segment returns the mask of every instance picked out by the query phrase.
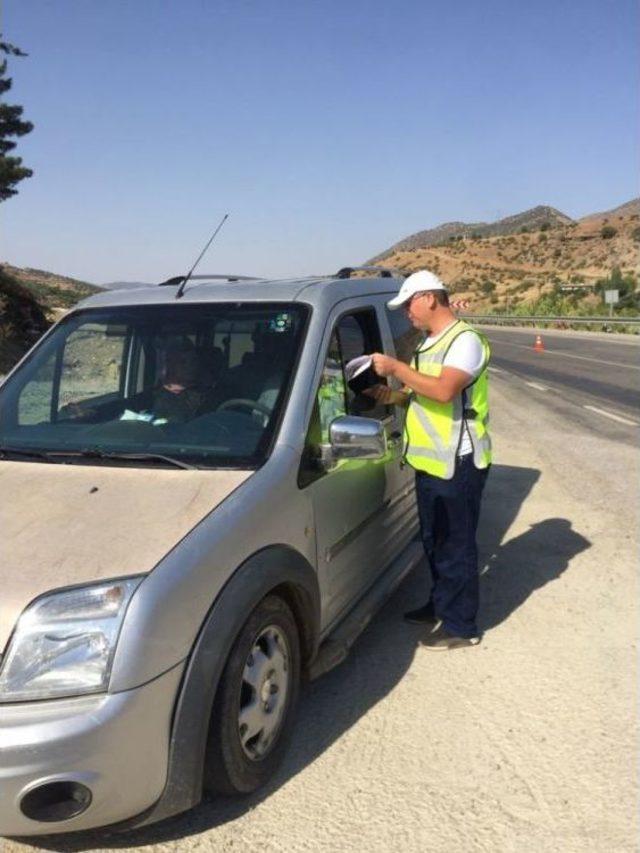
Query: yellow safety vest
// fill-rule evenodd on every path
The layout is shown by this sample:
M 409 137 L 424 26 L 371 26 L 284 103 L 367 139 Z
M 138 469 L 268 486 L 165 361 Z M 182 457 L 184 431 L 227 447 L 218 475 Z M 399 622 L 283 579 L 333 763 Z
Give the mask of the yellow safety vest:
M 451 479 L 454 475 L 457 452 L 461 442 L 465 420 L 467 425 L 472 443 L 474 464 L 481 469 L 488 467 L 491 462 L 491 442 L 487 427 L 489 419 L 487 368 L 490 356 L 490 347 L 486 338 L 466 322 L 459 320 L 438 340 L 430 346 L 423 345 L 414 353 L 414 368 L 423 374 L 436 377 L 441 374 L 445 356 L 454 340 L 462 333 L 470 331 L 479 337 L 484 353 L 484 362 L 479 376 L 450 403 L 442 403 L 412 392 L 405 419 L 405 447 L 404 458 L 413 468 L 443 479 Z

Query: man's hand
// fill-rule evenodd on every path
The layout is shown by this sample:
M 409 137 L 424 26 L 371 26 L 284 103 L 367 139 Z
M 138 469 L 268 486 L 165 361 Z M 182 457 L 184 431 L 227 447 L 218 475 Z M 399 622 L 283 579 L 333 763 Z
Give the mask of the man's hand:
M 375 353 L 371 355 L 372 362 L 372 366 L 376 374 L 383 377 L 390 376 L 395 376 L 398 367 L 403 363 L 394 358 L 380 353 Z
M 96 414 L 96 409 L 80 405 L 78 402 L 72 401 L 61 408 L 59 413 L 66 419 L 75 419 L 80 420 L 92 417 Z
M 383 405 L 402 405 L 408 402 L 408 394 L 398 390 L 394 390 L 383 384 L 381 384 L 362 390 L 363 395 L 371 397 Z

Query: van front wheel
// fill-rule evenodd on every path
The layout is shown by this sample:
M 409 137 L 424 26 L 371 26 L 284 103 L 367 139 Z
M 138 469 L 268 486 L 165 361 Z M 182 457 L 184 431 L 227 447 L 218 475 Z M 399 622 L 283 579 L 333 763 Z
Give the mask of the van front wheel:
M 231 795 L 251 792 L 265 783 L 275 771 L 285 752 L 291 731 L 299 689 L 300 673 L 300 647 L 296 623 L 289 607 L 280 597 L 272 595 L 265 598 L 252 613 L 234 643 L 224 670 L 213 707 L 205 767 L 205 792 Z

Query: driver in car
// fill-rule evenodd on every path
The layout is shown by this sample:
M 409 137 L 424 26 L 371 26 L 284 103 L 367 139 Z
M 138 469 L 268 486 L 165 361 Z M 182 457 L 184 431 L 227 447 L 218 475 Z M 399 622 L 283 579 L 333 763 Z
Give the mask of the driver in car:
M 183 423 L 191 420 L 209 408 L 208 404 L 211 396 L 211 389 L 205 388 L 199 381 L 199 364 L 197 355 L 194 349 L 187 346 L 180 346 L 167 349 L 164 376 L 161 384 L 153 389 L 150 403 L 148 407 L 154 418 L 154 423 Z
M 119 420 L 145 421 L 157 425 L 176 423 L 186 423 L 211 408 L 211 388 L 204 387 L 200 381 L 200 367 L 197 354 L 193 347 L 187 344 L 171 346 L 165 352 L 165 363 L 161 375 L 161 382 L 151 389 L 138 395 L 124 411 Z

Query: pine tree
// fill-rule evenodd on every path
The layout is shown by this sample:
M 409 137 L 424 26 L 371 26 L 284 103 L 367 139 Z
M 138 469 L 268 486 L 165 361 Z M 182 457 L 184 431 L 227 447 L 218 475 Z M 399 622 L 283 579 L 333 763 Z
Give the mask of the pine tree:
M 10 137 L 20 137 L 32 131 L 33 123 L 22 120 L 23 107 L 15 105 L 9 105 L 3 102 L 0 105 L 0 201 L 4 201 L 17 193 L 15 186 L 22 180 L 29 177 L 33 174 L 32 170 L 22 165 L 22 158 L 14 156 L 7 156 L 16 146 L 16 142 Z M 12 79 L 6 76 L 8 60 L 4 59 L 0 64 L 0 98 L 12 87 Z M 8 43 L 0 41 L 0 53 L 7 55 L 22 57 L 27 55 L 18 48 Z

